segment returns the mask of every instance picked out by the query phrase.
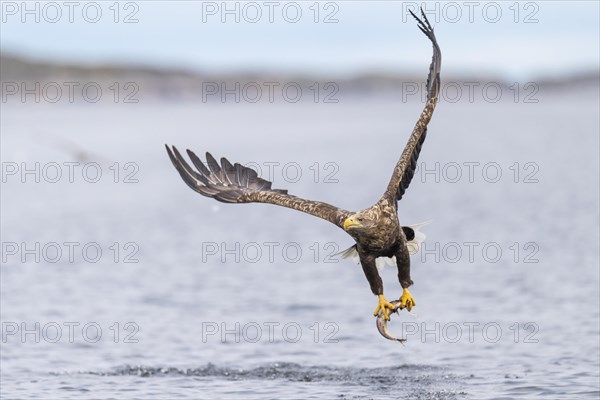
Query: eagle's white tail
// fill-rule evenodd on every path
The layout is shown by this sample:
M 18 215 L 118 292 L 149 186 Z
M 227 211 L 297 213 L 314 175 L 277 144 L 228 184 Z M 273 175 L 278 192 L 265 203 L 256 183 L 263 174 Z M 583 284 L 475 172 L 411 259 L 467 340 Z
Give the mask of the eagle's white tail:
M 421 244 L 426 238 L 426 235 L 419 230 L 433 221 L 429 220 L 418 224 L 407 226 L 414 231 L 414 238 L 407 243 L 408 250 L 411 255 L 417 254 L 420 250 Z M 360 264 L 360 261 L 356 245 L 354 245 L 349 248 L 335 255 L 345 259 L 351 258 L 356 264 Z M 387 258 L 389 257 L 378 257 L 376 260 L 376 268 L 380 271 L 384 268 L 386 264 L 390 266 L 396 266 L 396 261 L 395 257 Z
M 422 228 L 430 224 L 432 220 L 426 221 L 415 225 L 411 225 L 408 227 L 414 230 L 415 237 L 407 243 L 407 246 L 411 255 L 417 254 L 420 249 L 421 243 L 425 241 L 426 237 L 424 233 L 419 230 Z

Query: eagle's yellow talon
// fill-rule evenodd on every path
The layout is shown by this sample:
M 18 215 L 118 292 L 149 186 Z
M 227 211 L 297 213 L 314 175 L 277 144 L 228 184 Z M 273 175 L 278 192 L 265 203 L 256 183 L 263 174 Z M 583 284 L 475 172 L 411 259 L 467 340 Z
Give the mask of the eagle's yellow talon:
M 401 303 L 400 307 L 401 309 L 406 308 L 410 312 L 412 309 L 412 307 L 416 306 L 416 303 L 410 292 L 406 289 L 404 289 L 402 295 L 400 299 Z
M 380 311 L 385 318 L 386 320 L 390 320 L 388 309 L 393 311 L 394 309 L 394 305 L 387 301 L 387 300 L 383 295 L 379 295 L 378 298 L 378 305 L 373 314 L 374 316 L 378 316 Z

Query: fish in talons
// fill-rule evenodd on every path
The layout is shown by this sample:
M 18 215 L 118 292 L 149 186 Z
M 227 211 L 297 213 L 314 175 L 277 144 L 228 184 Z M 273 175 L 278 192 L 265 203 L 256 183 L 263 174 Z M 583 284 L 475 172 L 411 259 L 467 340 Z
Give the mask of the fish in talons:
M 376 319 L 376 325 L 379 332 L 386 339 L 399 342 L 403 344 L 408 340 L 404 338 L 398 338 L 394 336 L 390 333 L 387 325 L 388 321 L 383 313 L 379 313 Z M 389 313 L 390 318 L 392 314 L 399 314 L 399 310 L 401 310 L 401 299 L 390 302 L 393 306 Z

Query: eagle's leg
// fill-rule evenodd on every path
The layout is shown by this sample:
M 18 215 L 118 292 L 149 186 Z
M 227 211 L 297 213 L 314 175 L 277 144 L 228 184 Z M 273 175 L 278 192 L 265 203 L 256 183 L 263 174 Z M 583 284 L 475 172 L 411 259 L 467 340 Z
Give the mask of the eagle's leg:
M 408 287 L 412 285 L 413 282 L 410 276 L 410 258 L 408 250 L 405 245 L 400 249 L 396 255 L 396 257 L 398 272 L 398 278 L 401 285 L 403 289 L 403 293 L 400 299 L 401 304 L 400 305 L 400 309 L 406 308 L 409 312 L 417 304 L 409 291 L 408 292 Z
M 390 320 L 388 310 L 394 311 L 394 306 L 383 296 L 383 283 L 376 266 L 375 257 L 364 253 L 359 248 L 359 256 L 363 270 L 373 293 L 378 296 L 378 304 L 374 312 L 374 316 L 378 316 L 381 311 L 386 320 Z

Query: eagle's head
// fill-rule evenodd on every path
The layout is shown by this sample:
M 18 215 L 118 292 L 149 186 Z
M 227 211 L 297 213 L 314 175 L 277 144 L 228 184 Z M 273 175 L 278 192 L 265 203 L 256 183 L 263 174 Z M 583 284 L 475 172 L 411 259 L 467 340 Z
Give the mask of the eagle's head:
M 376 246 L 386 246 L 391 244 L 396 241 L 398 234 L 400 230 L 398 218 L 395 214 L 395 208 L 378 203 L 373 206 L 350 215 L 343 221 L 343 229 L 359 243 L 369 247 Z
M 350 216 L 344 220 L 343 229 L 350 234 L 363 232 L 368 230 L 375 225 L 375 221 L 370 218 L 365 213 L 359 212 Z

